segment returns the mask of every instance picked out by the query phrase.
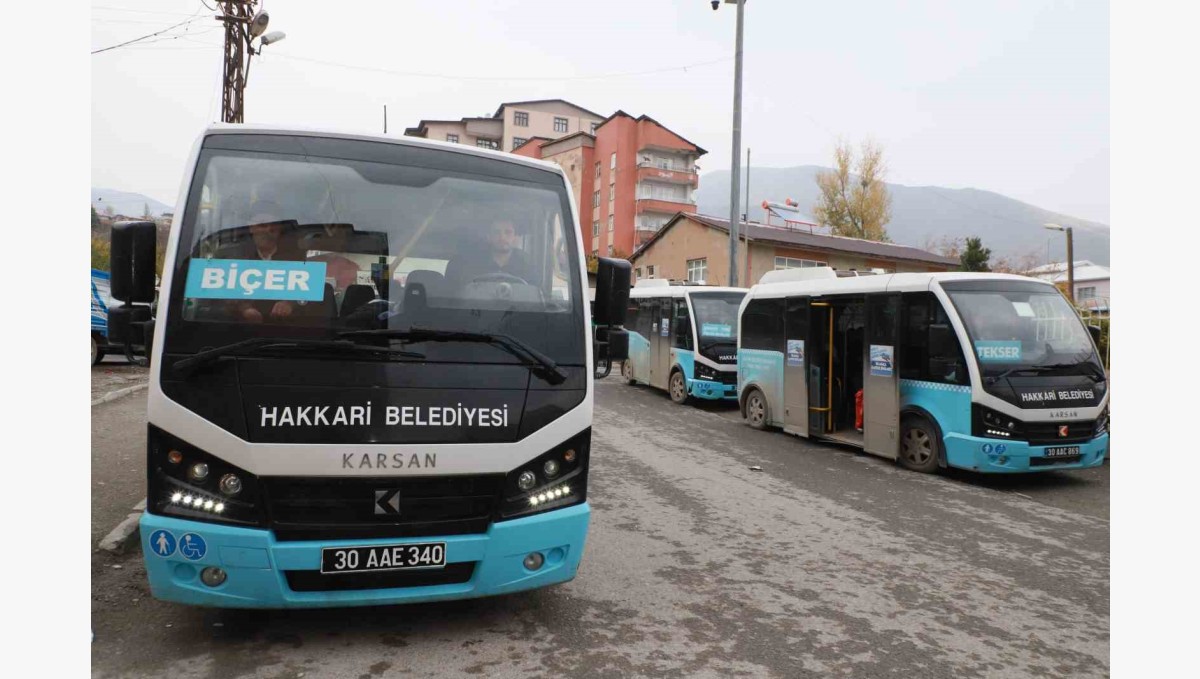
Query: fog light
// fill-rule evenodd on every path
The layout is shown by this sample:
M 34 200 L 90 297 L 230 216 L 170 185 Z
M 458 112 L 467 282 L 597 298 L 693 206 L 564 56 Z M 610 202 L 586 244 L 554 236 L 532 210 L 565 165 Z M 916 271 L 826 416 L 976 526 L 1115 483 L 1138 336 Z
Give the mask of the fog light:
M 548 478 L 552 478 L 558 475 L 560 469 L 559 464 L 556 460 L 550 459 L 545 462 L 543 469 L 545 474 Z
M 242 488 L 242 483 L 239 477 L 233 474 L 226 474 L 221 478 L 219 486 L 222 493 L 228 496 L 232 496 L 238 494 Z
M 524 567 L 528 570 L 534 571 L 540 569 L 544 562 L 544 558 L 542 554 L 538 552 L 534 552 L 529 554 L 524 558 L 523 563 Z
M 1007 457 L 1003 455 L 999 457 L 999 464 L 1003 465 L 1007 463 L 1008 459 Z
M 193 465 L 189 470 L 189 476 L 193 481 L 202 482 L 209 476 L 209 468 L 207 464 L 201 462 Z
M 530 471 L 525 471 L 518 477 L 518 486 L 523 491 L 531 489 L 536 484 L 536 477 L 534 473 Z
M 574 461 L 576 458 L 576 452 L 574 449 L 570 449 L 565 452 L 564 456 L 564 460 L 569 463 Z
M 201 571 L 200 578 L 205 585 L 211 587 L 216 587 L 222 584 L 226 579 L 227 575 L 223 569 L 216 567 L 206 567 Z
M 168 461 L 173 464 L 177 464 L 181 463 L 183 459 L 183 455 L 180 451 L 176 450 L 172 450 L 168 452 L 167 457 Z

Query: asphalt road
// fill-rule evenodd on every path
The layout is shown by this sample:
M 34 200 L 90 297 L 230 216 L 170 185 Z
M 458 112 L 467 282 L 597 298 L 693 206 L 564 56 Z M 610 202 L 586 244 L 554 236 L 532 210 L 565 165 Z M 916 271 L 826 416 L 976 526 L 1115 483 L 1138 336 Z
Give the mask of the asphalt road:
M 212 611 L 161 603 L 150 597 L 139 552 L 120 557 L 97 551 L 93 559 L 93 671 L 96 676 L 247 677 L 360 677 L 391 676 L 504 677 L 1023 677 L 1108 676 L 1109 667 L 1109 465 L 1097 470 L 999 478 L 960 474 L 925 476 L 899 469 L 890 462 L 780 434 L 750 430 L 727 406 L 678 407 L 659 392 L 609 379 L 598 383 L 590 498 L 595 512 L 578 579 L 548 590 L 465 602 L 357 609 L 257 613 Z M 99 540 L 142 496 L 145 399 L 142 393 L 93 408 L 93 539 Z

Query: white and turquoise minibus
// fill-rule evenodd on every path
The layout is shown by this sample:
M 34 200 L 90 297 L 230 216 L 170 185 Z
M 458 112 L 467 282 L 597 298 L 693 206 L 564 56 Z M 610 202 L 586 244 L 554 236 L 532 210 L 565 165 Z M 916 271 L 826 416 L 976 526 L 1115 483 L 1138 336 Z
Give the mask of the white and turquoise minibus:
M 1020 472 L 1091 467 L 1102 464 L 1109 446 L 1107 377 L 1090 334 L 1065 298 L 1049 283 L 1014 275 L 965 273 L 915 273 L 864 275 L 821 267 L 769 272 L 747 294 L 740 310 L 738 365 L 738 398 L 745 420 L 754 428 L 778 427 L 792 434 L 849 444 L 926 473 L 947 466 L 985 472 Z
M 622 374 L 629 384 L 641 383 L 666 390 L 673 401 L 684 404 L 690 397 L 714 400 L 736 398 L 737 313 L 747 290 L 740 288 L 719 287 L 657 279 L 648 279 L 637 282 L 630 294 L 626 319 L 629 341 L 629 357 L 623 365 Z
M 115 341 L 153 336 L 148 396 L 147 505 L 139 525 L 147 574 L 154 597 L 187 604 L 241 608 L 315 607 L 420 602 L 513 593 L 573 579 L 584 551 L 590 513 L 587 500 L 593 414 L 594 360 L 625 358 L 619 320 L 627 306 L 629 262 L 600 259 L 593 336 L 582 244 L 568 178 L 557 165 L 478 148 L 411 138 L 220 125 L 205 130 L 193 149 L 169 240 L 157 319 L 149 319 L 154 263 L 154 224 L 126 223 L 114 227 L 112 294 L 125 305 L 109 309 L 109 331 Z

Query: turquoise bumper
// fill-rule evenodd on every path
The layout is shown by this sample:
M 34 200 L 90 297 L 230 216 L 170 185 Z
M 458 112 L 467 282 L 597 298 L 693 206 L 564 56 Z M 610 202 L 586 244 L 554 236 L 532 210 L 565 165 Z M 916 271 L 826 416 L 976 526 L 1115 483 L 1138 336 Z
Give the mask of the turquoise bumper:
M 575 577 L 584 548 L 591 507 L 586 503 L 539 515 L 492 524 L 485 534 L 331 541 L 276 541 L 271 531 L 184 520 L 146 513 L 140 521 L 140 532 L 147 573 L 153 595 L 159 599 L 193 605 L 235 608 L 303 608 L 398 604 L 481 597 L 523 591 L 569 581 Z M 289 585 L 287 571 L 319 571 L 323 547 L 386 545 L 445 542 L 447 565 L 469 562 L 475 563 L 469 579 L 461 583 L 379 589 L 327 591 L 294 591 Z M 200 582 L 200 571 L 207 566 L 218 566 L 228 574 L 224 582 L 214 588 Z M 541 552 L 545 563 L 534 572 L 524 568 L 523 559 L 532 552 Z M 184 551 L 184 536 L 190 534 L 189 550 Z M 170 550 L 161 546 L 164 530 Z
M 1109 435 L 1105 433 L 1085 443 L 1063 445 L 1079 445 L 1081 455 L 1078 461 L 1067 463 L 1054 462 L 1047 464 L 1037 464 L 1050 461 L 1045 456 L 1047 446 L 1032 446 L 1022 441 L 1010 441 L 953 434 L 945 435 L 944 442 L 948 466 L 989 473 L 1015 473 L 1051 471 L 1088 468 L 1102 465 L 1109 449 Z
M 699 379 L 692 379 L 687 382 L 688 393 L 694 397 L 698 398 L 714 400 L 723 399 L 729 399 L 736 400 L 737 396 L 737 384 L 724 384 L 719 382 Z

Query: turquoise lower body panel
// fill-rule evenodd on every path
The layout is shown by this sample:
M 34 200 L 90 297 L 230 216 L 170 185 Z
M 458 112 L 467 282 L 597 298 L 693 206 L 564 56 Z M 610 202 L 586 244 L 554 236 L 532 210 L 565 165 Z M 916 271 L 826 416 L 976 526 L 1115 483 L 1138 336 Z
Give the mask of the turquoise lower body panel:
M 735 384 L 725 384 L 715 381 L 696 379 L 690 379 L 687 383 L 687 387 L 689 394 L 697 398 L 715 400 L 727 399 L 728 400 L 737 400 L 737 388 Z
M 485 534 L 330 541 L 276 541 L 271 531 L 184 520 L 146 513 L 140 521 L 140 531 L 146 568 L 153 595 L 159 599 L 192 605 L 233 608 L 307 608 L 399 604 L 482 597 L 522 591 L 567 582 L 575 577 L 584 549 L 591 509 L 586 503 L 533 516 L 493 523 Z M 319 571 L 323 547 L 387 545 L 440 542 L 446 543 L 446 563 L 475 562 L 472 577 L 464 583 L 385 589 L 307 592 L 291 591 L 284 571 Z M 206 549 L 198 556 L 194 549 L 187 559 L 181 549 L 170 549 L 170 555 L 161 558 L 151 544 L 151 536 L 161 530 L 170 531 L 176 540 L 189 533 L 201 538 Z M 199 572 L 210 565 L 225 569 L 228 578 L 218 587 L 208 587 L 199 580 Z M 527 570 L 522 561 L 530 552 L 541 552 L 545 563 L 536 571 Z
M 767 401 L 768 425 L 782 425 L 784 389 L 784 353 L 779 351 L 747 349 L 739 348 L 737 353 L 738 367 L 738 382 L 736 393 L 740 396 L 752 387 L 761 389 Z
M 1025 442 L 976 437 L 954 433 L 947 433 L 943 435 L 947 465 L 975 471 L 993 473 L 1015 473 L 1053 471 L 1088 468 L 1102 465 L 1109 449 L 1109 434 L 1103 434 L 1085 443 L 1079 444 L 1081 455 L 1080 461 L 1066 464 L 1031 465 L 1031 459 L 1044 458 L 1047 446 L 1033 446 Z

